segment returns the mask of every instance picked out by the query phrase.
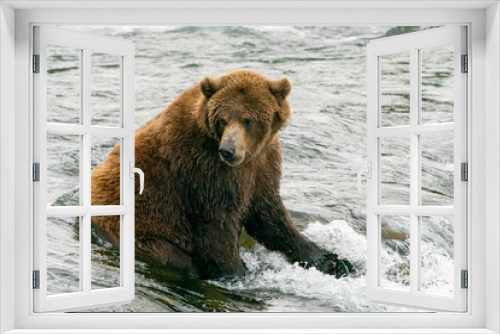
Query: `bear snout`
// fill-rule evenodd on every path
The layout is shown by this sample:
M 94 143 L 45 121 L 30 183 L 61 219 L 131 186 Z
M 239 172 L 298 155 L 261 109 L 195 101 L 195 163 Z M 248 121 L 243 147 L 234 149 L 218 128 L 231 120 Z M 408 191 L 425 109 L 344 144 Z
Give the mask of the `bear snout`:
M 219 154 L 221 158 L 221 160 L 227 164 L 232 167 L 238 165 L 243 162 L 244 158 L 244 155 L 243 157 L 239 157 L 236 153 L 236 149 L 234 145 L 226 144 L 228 143 L 223 143 L 219 148 Z
M 227 163 L 231 167 L 242 163 L 245 157 L 245 152 L 241 130 L 236 126 L 231 126 L 224 132 L 218 151 L 220 156 L 223 162 Z
M 221 156 L 224 160 L 231 160 L 234 156 L 235 151 L 235 147 L 233 146 L 225 145 L 221 145 L 219 148 L 219 152 Z

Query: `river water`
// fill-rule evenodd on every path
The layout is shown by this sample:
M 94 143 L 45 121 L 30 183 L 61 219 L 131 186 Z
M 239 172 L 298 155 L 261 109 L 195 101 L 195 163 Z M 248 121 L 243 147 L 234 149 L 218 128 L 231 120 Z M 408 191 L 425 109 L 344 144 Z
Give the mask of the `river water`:
M 273 79 L 286 76 L 294 83 L 289 99 L 293 114 L 290 123 L 280 134 L 283 145 L 283 173 L 281 195 L 295 223 L 308 238 L 352 261 L 358 269 L 356 276 L 337 279 L 312 269 L 306 270 L 287 262 L 281 254 L 269 251 L 248 238 L 242 238 L 240 254 L 248 268 L 246 275 L 238 278 L 205 281 L 184 276 L 144 259 L 136 259 L 136 299 L 130 304 L 89 310 L 96 312 L 241 312 L 409 312 L 414 310 L 369 302 L 366 292 L 366 195 L 360 195 L 356 188 L 356 171 L 364 165 L 366 154 L 366 46 L 370 40 L 394 34 L 415 31 L 418 27 L 273 27 L 70 27 L 76 29 L 131 40 L 136 44 L 135 96 L 136 102 L 136 129 L 159 113 L 185 89 L 197 83 L 204 75 L 217 76 L 234 69 L 253 69 Z M 424 284 L 427 291 L 443 294 L 451 292 L 453 266 L 453 222 L 443 217 L 426 217 L 428 224 L 423 233 Z M 78 284 L 78 261 L 71 260 L 78 252 L 78 219 L 48 219 L 49 292 L 56 293 L 76 291 Z M 70 136 L 49 136 L 49 171 L 48 204 L 53 205 L 75 205 L 79 200 L 78 139 Z M 381 250 L 384 286 L 402 290 L 409 290 L 409 223 L 406 217 L 384 217 Z M 79 122 L 74 102 L 78 99 L 78 87 L 72 77 L 78 75 L 78 57 L 56 49 L 49 57 L 52 79 L 50 87 L 59 99 L 49 102 L 49 121 Z M 453 146 L 453 138 L 429 138 L 422 154 L 423 164 L 426 169 L 424 196 L 432 204 L 453 204 L 453 187 L 449 182 L 454 160 L 445 158 Z M 117 119 L 112 104 L 118 102 L 115 59 L 96 54 L 92 83 L 95 114 L 93 125 L 108 125 Z M 404 201 L 409 189 L 408 144 L 395 141 L 382 146 L 382 159 L 386 159 L 386 178 L 382 198 L 394 204 Z M 403 90 L 408 84 L 408 62 L 403 55 L 381 69 L 388 78 L 385 94 L 394 108 L 383 112 L 388 122 L 394 124 L 408 116 L 409 96 Z M 92 248 L 93 289 L 116 286 L 119 281 L 119 252 L 94 234 Z M 116 141 L 110 138 L 92 143 L 92 167 L 104 160 Z M 451 68 L 435 70 L 430 66 L 428 71 L 436 86 L 450 90 Z M 449 106 L 453 96 L 438 97 L 429 92 L 426 101 L 431 105 Z M 430 56 L 446 62 L 446 54 L 438 50 Z M 450 115 L 450 110 L 444 110 L 443 115 Z

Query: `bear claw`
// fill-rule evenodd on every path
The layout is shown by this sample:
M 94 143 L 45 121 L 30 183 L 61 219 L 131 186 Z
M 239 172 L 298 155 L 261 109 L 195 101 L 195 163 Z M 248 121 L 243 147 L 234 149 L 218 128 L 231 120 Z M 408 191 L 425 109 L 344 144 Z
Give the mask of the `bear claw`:
M 353 264 L 349 261 L 345 259 L 339 259 L 338 254 L 331 253 L 327 253 L 321 257 L 319 265 L 314 265 L 317 269 L 327 274 L 334 275 L 337 279 L 343 277 L 354 274 L 355 272 L 355 268 Z

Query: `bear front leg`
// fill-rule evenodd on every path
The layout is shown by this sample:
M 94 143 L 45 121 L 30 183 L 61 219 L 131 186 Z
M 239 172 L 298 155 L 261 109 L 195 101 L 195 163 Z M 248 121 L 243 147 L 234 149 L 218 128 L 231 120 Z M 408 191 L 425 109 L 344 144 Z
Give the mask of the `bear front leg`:
M 252 213 L 247 218 L 244 223 L 245 230 L 260 243 L 270 250 L 283 252 L 292 262 L 298 262 L 304 266 L 308 266 L 308 262 L 320 257 L 324 253 L 318 246 L 307 239 L 300 233 L 293 223 L 289 214 L 281 200 L 278 201 L 267 198 L 261 203 L 256 203 L 253 207 Z
M 353 272 L 354 268 L 350 262 L 346 260 L 340 260 L 337 255 L 325 251 L 302 235 L 295 226 L 281 199 L 277 198 L 261 197 L 264 198 L 260 203 L 255 203 L 252 211 L 246 219 L 244 224 L 246 231 L 260 243 L 264 245 L 268 249 L 282 252 L 293 262 L 297 262 L 302 266 L 306 268 L 314 267 L 321 271 L 339 278 Z
M 213 221 L 204 221 L 202 222 L 196 222 L 193 226 L 194 233 L 193 235 L 194 253 L 193 260 L 196 264 L 199 270 L 199 276 L 204 279 L 243 275 L 246 269 L 244 264 L 239 255 L 238 238 L 241 227 L 227 222 Z

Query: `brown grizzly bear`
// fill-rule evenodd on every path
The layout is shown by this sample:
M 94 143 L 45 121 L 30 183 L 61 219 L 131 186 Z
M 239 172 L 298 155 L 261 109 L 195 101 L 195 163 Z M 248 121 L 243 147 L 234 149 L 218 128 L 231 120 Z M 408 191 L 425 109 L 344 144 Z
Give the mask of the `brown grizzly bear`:
M 135 132 L 136 166 L 144 170 L 146 182 L 143 195 L 136 194 L 136 223 L 135 227 L 136 251 L 163 264 L 203 278 L 211 278 L 244 273 L 245 266 L 239 255 L 238 238 L 243 228 L 259 242 L 269 249 L 283 252 L 293 262 L 298 262 L 306 268 L 313 266 L 337 277 L 347 274 L 352 268 L 350 262 L 339 260 L 335 254 L 328 254 L 303 236 L 294 225 L 280 197 L 281 149 L 278 133 L 290 117 L 291 111 L 286 98 L 291 89 L 291 82 L 286 78 L 271 80 L 255 72 L 244 70 L 237 70 L 217 78 L 206 77 L 198 84 L 185 91 L 160 114 Z M 119 204 L 119 145 L 111 151 L 105 162 L 92 172 L 92 205 Z M 93 217 L 93 223 L 115 246 L 119 247 L 119 221 L 114 217 Z

